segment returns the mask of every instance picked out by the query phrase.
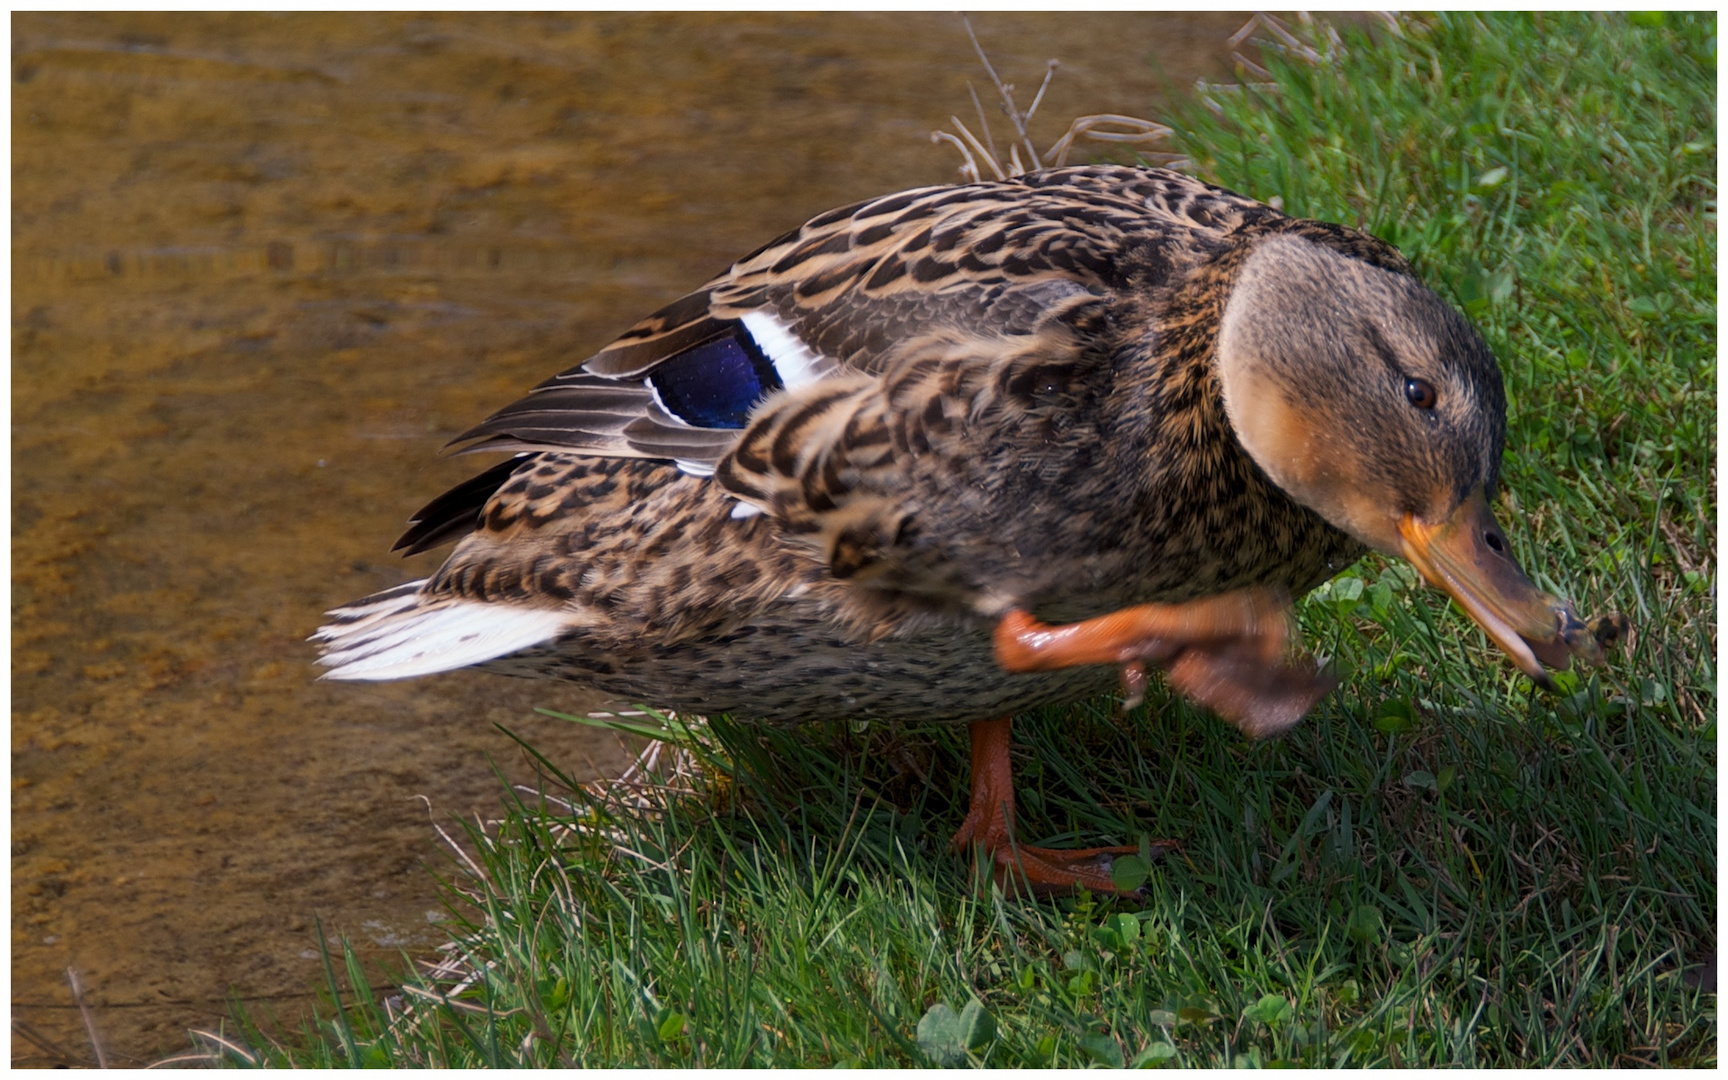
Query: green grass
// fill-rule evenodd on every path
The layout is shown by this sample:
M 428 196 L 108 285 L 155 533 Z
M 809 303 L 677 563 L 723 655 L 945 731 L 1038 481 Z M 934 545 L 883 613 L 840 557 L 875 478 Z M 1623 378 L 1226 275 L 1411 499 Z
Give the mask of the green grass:
M 1560 695 L 1537 693 L 1466 620 L 1403 566 L 1369 558 L 1300 605 L 1308 646 L 1336 663 L 1344 681 L 1287 739 L 1258 745 L 1158 689 L 1126 719 L 1104 701 L 1016 722 L 1023 833 L 1035 843 L 1132 842 L 1140 835 L 1180 838 L 1185 853 L 1156 864 L 1141 897 L 1027 901 L 980 893 L 943 843 L 966 809 L 964 730 L 766 731 L 722 722 L 670 735 L 705 766 L 632 805 L 547 780 L 552 796 L 516 803 L 498 827 L 466 837 L 482 873 L 451 873 L 460 974 L 399 973 L 396 988 L 373 990 L 356 963 L 330 973 L 331 1002 L 299 1035 L 269 1037 L 242 1015 L 225 1060 L 273 1064 L 902 1065 L 915 1064 L 1714 1065 L 1716 997 L 1691 986 L 1716 949 L 1715 17 L 1676 14 L 1406 19 L 1404 36 L 1346 37 L 1344 54 L 1321 66 L 1269 57 L 1277 92 L 1218 93 L 1177 119 L 1183 148 L 1204 176 L 1306 215 L 1361 225 L 1400 246 L 1482 329 L 1505 368 L 1512 413 L 1499 514 L 1526 570 L 1586 611 L 1624 611 L 1637 633 L 1605 670 L 1563 675 Z

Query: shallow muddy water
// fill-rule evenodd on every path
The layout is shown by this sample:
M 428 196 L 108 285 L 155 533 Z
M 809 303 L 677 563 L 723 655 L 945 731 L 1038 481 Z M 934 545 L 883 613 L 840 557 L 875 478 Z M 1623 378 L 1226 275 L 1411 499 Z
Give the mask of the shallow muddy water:
M 218 1024 L 230 995 L 262 1003 L 295 1024 L 318 973 L 314 917 L 378 957 L 428 953 L 441 939 L 429 863 L 441 861 L 430 821 L 494 813 L 500 798 L 491 760 L 518 782 L 533 776 L 502 723 L 585 779 L 621 769 L 630 748 L 531 711 L 591 705 L 578 690 L 465 672 L 390 686 L 317 684 L 306 637 L 327 607 L 432 570 L 442 552 L 403 562 L 387 552 L 409 513 L 486 462 L 436 456 L 447 439 L 766 239 L 835 204 L 954 177 L 957 155 L 927 138 L 955 112 L 970 116 L 966 80 L 984 84 L 960 23 L 950 15 L 424 16 L 36 14 L 13 16 L 13 556 L 12 975 L 16 1064 L 93 1061 L 64 973 L 77 969 L 111 1062 L 133 1064 L 187 1047 L 186 1028 Z M 1165 90 L 1227 73 L 1227 39 L 1240 15 L 980 15 L 974 22 L 995 63 L 1030 96 L 1049 56 L 1064 61 L 1034 128 L 1043 146 L 1080 113 L 1159 114 Z

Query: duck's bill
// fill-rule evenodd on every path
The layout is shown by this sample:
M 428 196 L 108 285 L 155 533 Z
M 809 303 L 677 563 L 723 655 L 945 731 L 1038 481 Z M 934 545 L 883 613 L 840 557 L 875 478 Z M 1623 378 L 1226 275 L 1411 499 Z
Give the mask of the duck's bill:
M 1429 582 L 1446 591 L 1509 657 L 1540 686 L 1554 688 L 1543 666 L 1565 671 L 1573 654 L 1597 665 L 1603 662 L 1602 646 L 1566 601 L 1537 589 L 1512 559 L 1503 535 L 1488 506 L 1485 494 L 1480 488 L 1447 519 L 1433 524 L 1407 514 L 1400 523 L 1403 553 Z

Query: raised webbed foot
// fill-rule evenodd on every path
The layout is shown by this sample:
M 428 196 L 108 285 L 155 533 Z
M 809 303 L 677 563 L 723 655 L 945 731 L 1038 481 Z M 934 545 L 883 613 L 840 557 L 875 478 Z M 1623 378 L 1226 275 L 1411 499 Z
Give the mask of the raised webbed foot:
M 1268 590 L 1251 589 L 1174 604 L 1141 604 L 1080 622 L 1058 626 L 1042 623 L 1023 610 L 1011 610 L 999 623 L 994 635 L 995 655 L 1005 671 L 1047 671 L 1088 664 L 1115 664 L 1124 668 L 1124 684 L 1132 689 L 1143 681 L 1137 666 L 1148 662 L 1165 669 L 1173 688 L 1257 738 L 1275 734 L 1296 723 L 1336 682 L 1308 661 L 1287 656 L 1290 628 L 1286 599 Z

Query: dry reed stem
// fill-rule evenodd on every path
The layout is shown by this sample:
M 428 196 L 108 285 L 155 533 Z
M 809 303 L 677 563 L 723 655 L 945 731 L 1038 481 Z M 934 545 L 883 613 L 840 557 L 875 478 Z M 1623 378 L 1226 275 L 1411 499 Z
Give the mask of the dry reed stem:
M 199 1029 L 194 1029 L 189 1033 L 196 1039 L 203 1040 L 225 1049 L 250 1065 L 257 1065 L 257 1058 L 234 1042 L 224 1037 L 220 1033 Z M 212 1057 L 220 1059 L 220 1055 L 212 1051 Z
M 973 134 L 956 115 L 949 118 L 959 135 L 943 131 L 931 132 L 931 142 L 948 142 L 961 152 L 963 161 L 959 171 L 970 183 L 983 181 L 985 166 L 998 182 L 1051 165 L 1064 166 L 1075 142 L 1080 139 L 1146 145 L 1171 136 L 1173 129 L 1155 122 L 1117 114 L 1097 114 L 1074 119 L 1065 134 L 1040 155 L 1030 137 L 1029 125 L 1054 78 L 1060 62 L 1048 60 L 1044 77 L 1030 106 L 1021 112 L 1013 97 L 1014 86 L 1002 80 L 978 40 L 968 17 L 960 16 L 974 48 L 999 97 L 1001 106 L 1014 130 L 1014 139 L 1009 143 L 1006 163 L 996 148 L 990 126 L 975 89 L 968 82 L 968 91 L 977 113 L 982 137 Z M 1149 152 L 1148 156 L 1164 158 L 1167 165 L 1187 162 L 1180 154 Z
M 76 1065 L 82 1060 L 74 1055 L 49 1036 L 21 1018 L 12 1017 L 12 1032 L 58 1060 L 61 1065 Z
M 106 1069 L 110 1067 L 107 1056 L 97 1032 L 93 1015 L 85 1000 L 82 988 L 75 970 L 69 966 L 66 970 L 73 998 L 79 1010 L 99 1068 Z

